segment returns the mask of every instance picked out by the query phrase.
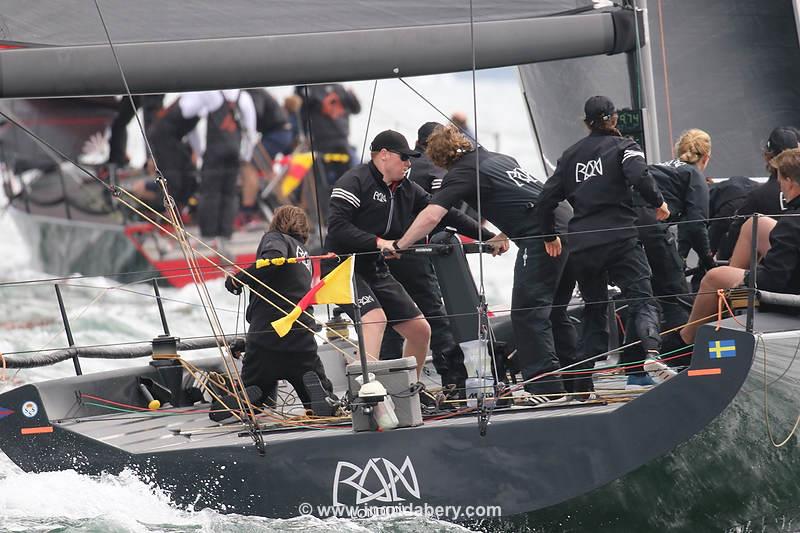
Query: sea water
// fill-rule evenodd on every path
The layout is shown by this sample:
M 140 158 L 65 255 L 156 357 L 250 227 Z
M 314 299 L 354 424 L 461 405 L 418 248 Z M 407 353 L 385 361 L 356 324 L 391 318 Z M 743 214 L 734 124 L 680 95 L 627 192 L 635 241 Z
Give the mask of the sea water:
M 332 531 L 385 531 L 389 532 L 464 531 L 462 527 L 417 516 L 404 516 L 353 521 L 342 519 L 321 520 L 305 517 L 283 520 L 226 515 L 212 511 L 179 508 L 172 504 L 167 494 L 127 472 L 90 478 L 72 471 L 35 474 L 23 472 L 0 451 L 0 531 L 78 531 L 82 532 L 151 531 L 302 531 L 312 529 Z M 4 208 L 0 211 L 0 353 L 30 352 L 67 346 L 52 283 L 9 285 L 9 281 L 42 280 L 53 276 L 32 268 L 29 252 Z M 161 332 L 161 323 L 149 285 L 122 285 L 112 280 L 100 278 L 81 278 L 60 282 L 76 345 L 146 341 Z M 478 139 L 490 150 L 498 149 L 516 157 L 521 163 L 539 176 L 535 151 L 515 70 L 501 70 L 477 73 Z M 426 121 L 445 121 L 439 113 L 397 80 L 348 84 L 360 98 L 364 111 L 351 119 L 351 141 L 360 151 L 365 141 L 384 129 L 395 129 L 404 134 L 413 146 L 417 128 Z M 467 74 L 409 78 L 408 83 L 448 115 L 461 110 L 470 116 L 470 126 L 474 128 L 471 76 Z M 161 289 L 171 332 L 180 338 L 210 334 L 210 330 L 194 286 L 177 289 Z M 477 278 L 482 270 L 489 304 L 498 314 L 509 308 L 514 249 L 501 258 L 469 257 Z M 243 301 L 225 291 L 221 279 L 208 283 L 211 296 L 226 333 L 244 332 Z M 74 375 L 71 360 L 49 367 L 4 373 L 0 391 L 27 383 Z M 80 361 L 85 373 L 143 364 L 138 360 L 117 361 L 86 359 Z M 133 121 L 129 130 L 130 148 L 136 164 L 142 141 Z M 375 97 L 371 123 L 366 122 L 374 90 Z M 275 95 L 287 95 L 291 88 L 278 88 Z

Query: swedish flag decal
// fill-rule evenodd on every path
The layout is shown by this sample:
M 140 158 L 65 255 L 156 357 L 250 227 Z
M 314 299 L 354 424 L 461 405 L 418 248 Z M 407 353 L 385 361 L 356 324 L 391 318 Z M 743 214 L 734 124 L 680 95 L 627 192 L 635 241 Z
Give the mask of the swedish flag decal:
M 712 359 L 736 357 L 736 345 L 735 340 L 717 340 L 708 342 L 709 356 Z

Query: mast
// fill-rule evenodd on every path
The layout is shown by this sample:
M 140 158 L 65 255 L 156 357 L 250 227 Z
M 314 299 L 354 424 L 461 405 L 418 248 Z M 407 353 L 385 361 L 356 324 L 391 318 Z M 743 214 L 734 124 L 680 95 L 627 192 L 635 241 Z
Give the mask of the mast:
M 641 106 L 644 124 L 645 136 L 647 142 L 646 157 L 648 163 L 653 164 L 661 161 L 660 148 L 660 140 L 658 134 L 658 123 L 656 107 L 655 87 L 652 62 L 649 25 L 647 23 L 648 17 L 647 0 L 634 0 L 634 7 L 638 3 L 639 7 L 636 11 L 637 19 L 636 28 L 643 28 L 644 35 L 639 44 L 638 53 L 640 68 L 640 79 L 644 88 Z M 634 96 L 638 93 L 634 91 Z M 643 23 L 639 24 L 640 19 Z M 671 138 L 668 142 L 672 142 Z

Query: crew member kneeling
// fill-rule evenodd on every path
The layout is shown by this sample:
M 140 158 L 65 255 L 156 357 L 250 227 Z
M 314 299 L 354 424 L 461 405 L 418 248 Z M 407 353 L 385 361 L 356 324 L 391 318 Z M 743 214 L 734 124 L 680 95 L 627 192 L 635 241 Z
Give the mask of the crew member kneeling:
M 317 387 L 308 388 L 303 376 L 309 372 L 315 373 L 327 395 L 332 395 L 332 385 L 326 376 L 322 363 L 317 353 L 317 345 L 312 328 L 311 307 L 303 314 L 288 334 L 280 338 L 270 323 L 284 317 L 311 288 L 312 268 L 310 262 L 300 261 L 296 263 L 257 268 L 255 264 L 246 269 L 250 276 L 242 272 L 226 280 L 226 289 L 235 294 L 240 294 L 244 284 L 251 288 L 250 300 L 245 317 L 250 324 L 246 338 L 246 351 L 243 363 L 242 378 L 245 386 L 256 385 L 263 391 L 265 403 L 274 404 L 279 379 L 285 379 L 293 386 L 299 398 L 307 409 L 315 408 L 315 414 L 329 414 L 323 401 L 320 408 Z M 297 258 L 308 256 L 304 246 L 310 232 L 310 223 L 304 211 L 297 206 L 283 206 L 276 210 L 268 230 L 262 237 L 256 255 L 256 259 Z

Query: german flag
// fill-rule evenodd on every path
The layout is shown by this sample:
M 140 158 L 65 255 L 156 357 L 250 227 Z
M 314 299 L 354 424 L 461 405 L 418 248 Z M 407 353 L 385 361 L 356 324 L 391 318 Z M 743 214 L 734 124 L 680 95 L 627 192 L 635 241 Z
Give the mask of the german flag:
M 290 331 L 293 324 L 310 305 L 319 304 L 354 304 L 353 278 L 354 266 L 354 257 L 350 256 L 315 285 L 311 289 L 286 316 L 270 323 L 281 338 Z

